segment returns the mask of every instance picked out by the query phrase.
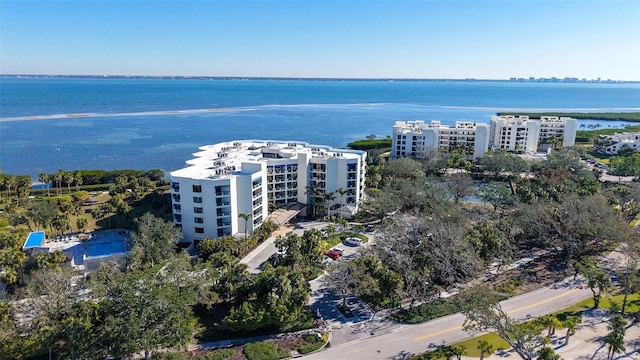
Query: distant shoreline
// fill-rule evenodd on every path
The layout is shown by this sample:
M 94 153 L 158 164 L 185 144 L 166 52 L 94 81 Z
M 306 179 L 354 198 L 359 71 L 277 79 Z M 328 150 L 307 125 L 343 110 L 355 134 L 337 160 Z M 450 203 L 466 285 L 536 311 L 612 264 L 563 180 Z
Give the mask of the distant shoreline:
M 640 122 L 640 112 L 622 112 L 618 113 L 612 112 L 594 113 L 588 112 L 584 113 L 576 112 L 539 112 L 534 113 L 528 112 L 498 112 L 497 115 L 502 116 L 509 115 L 518 116 L 516 115 L 527 116 L 534 119 L 538 119 L 542 116 L 546 116 L 569 117 L 581 120 L 591 120 L 614 121 Z
M 247 77 L 237 76 L 182 76 L 160 75 L 66 75 L 36 74 L 0 74 L 0 78 L 20 78 L 35 79 L 39 78 L 100 79 L 121 79 L 174 80 L 219 80 L 242 81 L 354 81 L 373 82 L 377 81 L 422 82 L 492 82 L 515 83 L 576 84 L 640 84 L 640 81 L 629 80 L 593 79 L 561 78 L 505 79 L 452 78 L 343 78 L 339 77 L 335 78 L 301 77 L 259 77 L 251 76 Z

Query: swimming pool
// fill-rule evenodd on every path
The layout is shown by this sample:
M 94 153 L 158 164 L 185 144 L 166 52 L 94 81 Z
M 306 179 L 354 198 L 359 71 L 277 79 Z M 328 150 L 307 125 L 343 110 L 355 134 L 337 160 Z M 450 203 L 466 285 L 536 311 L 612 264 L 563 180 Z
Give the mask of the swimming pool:
M 33 232 L 29 233 L 28 237 L 23 246 L 23 249 L 27 249 L 34 248 L 42 246 L 43 243 L 45 238 L 45 234 L 44 231 L 39 231 L 37 232 Z
M 102 242 L 89 245 L 88 257 L 97 257 L 106 256 L 118 253 L 122 253 L 126 252 L 126 244 L 124 238 L 120 241 Z
M 128 231 L 125 236 L 122 231 L 117 232 L 115 231 L 109 231 L 111 232 L 96 233 L 91 240 L 90 240 L 85 244 L 86 248 L 86 257 L 89 258 L 103 257 L 112 255 L 126 253 L 127 251 Z

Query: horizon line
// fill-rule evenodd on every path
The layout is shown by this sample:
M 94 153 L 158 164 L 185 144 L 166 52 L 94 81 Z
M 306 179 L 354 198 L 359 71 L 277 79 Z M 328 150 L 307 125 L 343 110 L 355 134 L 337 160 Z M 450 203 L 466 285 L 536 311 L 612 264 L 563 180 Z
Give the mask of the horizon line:
M 200 79 L 223 80 L 298 80 L 321 81 L 333 81 L 337 80 L 354 81 L 464 81 L 486 81 L 509 82 L 547 82 L 570 83 L 640 83 L 640 80 L 624 80 L 606 79 L 598 78 L 592 79 L 572 77 L 525 77 L 495 78 L 476 78 L 472 77 L 458 78 L 429 78 L 387 77 L 316 77 L 294 76 L 285 77 L 283 76 L 226 76 L 204 75 L 141 75 L 95 74 L 8 74 L 0 73 L 0 77 L 43 77 L 76 78 L 127 78 L 174 79 Z

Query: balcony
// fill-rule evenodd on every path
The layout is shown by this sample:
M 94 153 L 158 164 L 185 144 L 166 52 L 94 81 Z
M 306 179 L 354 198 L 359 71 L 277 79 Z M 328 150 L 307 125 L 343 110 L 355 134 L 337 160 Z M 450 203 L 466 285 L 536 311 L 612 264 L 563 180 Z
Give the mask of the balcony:
M 217 211 L 216 215 L 218 216 L 216 217 L 226 217 L 231 216 L 231 212 L 229 211 Z
M 174 202 L 180 202 L 180 195 L 178 194 L 172 194 L 172 199 L 173 197 Z
M 231 226 L 231 222 L 219 222 L 221 221 L 217 222 L 217 225 L 219 228 L 224 227 L 229 227 Z
M 173 210 L 177 212 L 180 212 L 181 210 L 181 205 L 179 204 L 174 204 L 173 206 Z
M 173 192 L 179 192 L 180 188 L 179 183 L 172 183 L 172 184 L 171 188 Z
M 176 214 L 175 213 L 174 218 L 176 222 L 181 222 L 182 218 L 182 215 L 180 214 Z
M 223 190 L 221 191 L 216 191 L 216 196 L 226 196 L 230 195 L 230 191 L 228 190 Z
M 218 201 L 217 200 L 216 205 L 219 207 L 230 206 L 230 201 Z

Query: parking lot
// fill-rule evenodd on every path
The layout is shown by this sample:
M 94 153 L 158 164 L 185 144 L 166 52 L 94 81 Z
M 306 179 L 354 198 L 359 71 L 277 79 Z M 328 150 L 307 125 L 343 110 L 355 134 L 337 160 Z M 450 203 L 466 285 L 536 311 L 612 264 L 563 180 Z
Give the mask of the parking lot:
M 278 251 L 274 243 L 276 238 L 285 234 L 291 231 L 299 235 L 303 235 L 304 231 L 311 229 L 316 229 L 321 230 L 329 224 L 328 222 L 310 221 L 303 221 L 293 224 L 284 226 L 274 233 L 275 234 L 261 244 L 254 250 L 244 258 L 240 262 L 247 264 L 249 273 L 257 273 L 261 272 L 261 268 L 266 261 L 274 254 Z M 339 258 L 351 258 L 355 255 L 359 246 L 351 246 L 341 243 L 335 247 L 342 249 L 343 253 Z M 331 259 L 325 259 L 325 261 L 334 261 Z

